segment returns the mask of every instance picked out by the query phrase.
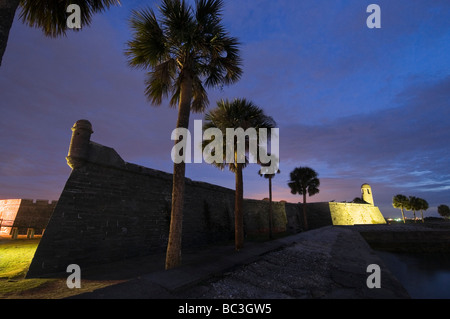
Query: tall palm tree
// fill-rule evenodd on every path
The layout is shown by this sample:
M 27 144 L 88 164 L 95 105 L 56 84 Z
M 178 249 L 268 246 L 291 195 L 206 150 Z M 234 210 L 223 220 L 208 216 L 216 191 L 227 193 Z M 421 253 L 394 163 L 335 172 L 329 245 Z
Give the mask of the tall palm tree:
M 20 13 L 19 18 L 27 25 L 41 29 L 47 37 L 57 37 L 66 33 L 67 29 L 66 21 L 68 17 L 67 8 L 70 4 L 77 4 L 80 8 L 80 18 L 82 26 L 89 26 L 93 14 L 101 12 L 113 5 L 119 5 L 121 1 L 117 0 L 61 0 L 57 1 L 53 0 L 42 1 L 34 0 L 0 0 L 0 66 L 6 48 L 10 30 L 17 10 L 20 6 Z
M 290 174 L 290 180 L 288 183 L 292 194 L 296 194 L 303 195 L 303 208 L 304 226 L 305 230 L 308 230 L 307 214 L 306 203 L 306 195 L 312 196 L 319 193 L 320 180 L 318 179 L 318 175 L 316 171 L 311 168 L 307 167 L 298 167 L 293 170 Z
M 268 216 L 269 222 L 269 238 L 273 240 L 273 216 L 272 197 L 272 177 L 273 179 L 277 173 L 278 175 L 280 172 L 279 168 L 276 173 L 272 174 L 262 172 L 261 168 L 258 172 L 259 175 L 264 177 L 264 178 L 268 179 L 269 183 L 269 212 Z M 262 164 L 261 166 L 270 166 L 270 162 L 266 164 Z
M 240 77 L 242 72 L 237 39 L 229 36 L 221 23 L 221 19 L 223 4 L 223 0 L 196 0 L 194 9 L 183 0 L 163 0 L 159 8 L 160 18 L 156 17 L 155 12 L 149 8 L 138 11 L 133 11 L 130 21 L 133 32 L 133 39 L 128 42 L 128 48 L 126 52 L 131 66 L 148 70 L 146 82 L 146 96 L 153 105 L 160 105 L 164 98 L 170 98 L 170 106 L 178 106 L 178 116 L 176 128 L 188 128 L 190 112 L 203 112 L 209 103 L 205 87 L 217 87 L 221 85 L 235 83 Z M 171 220 L 166 259 L 166 270 L 181 265 L 181 245 L 185 176 L 185 161 L 178 164 L 174 162 Z M 180 141 L 176 139 L 175 144 Z
M 400 194 L 393 196 L 393 207 L 401 210 L 402 215 L 402 219 L 404 223 L 406 222 L 405 219 L 404 210 L 410 210 L 410 207 L 411 209 L 409 198 L 404 195 Z
M 421 215 L 422 223 L 424 223 L 423 211 L 425 210 L 425 211 L 429 208 L 429 204 L 428 203 L 425 199 L 419 198 L 418 201 L 419 199 L 419 204 L 418 208 L 421 212 Z
M 211 128 L 219 129 L 222 133 L 222 140 L 220 144 L 223 148 L 221 151 L 221 159 L 213 161 L 212 164 L 222 170 L 226 167 L 235 174 L 235 249 L 238 251 L 243 248 L 244 238 L 243 215 L 243 169 L 249 164 L 249 158 L 247 154 L 249 150 L 247 140 L 245 145 L 246 154 L 238 154 L 238 141 L 234 138 L 234 162 L 227 162 L 227 139 L 232 139 L 227 136 L 227 129 L 236 129 L 241 128 L 245 131 L 248 129 L 254 128 L 257 134 L 258 142 L 259 140 L 259 129 L 264 128 L 270 129 L 275 127 L 276 123 L 271 117 L 266 115 L 263 110 L 251 102 L 245 99 L 236 99 L 232 101 L 226 100 L 220 100 L 217 104 L 218 107 L 206 114 L 203 129 L 205 131 Z M 206 150 L 210 142 L 205 140 L 202 144 L 204 156 L 207 154 Z M 211 153 L 214 157 L 219 150 L 214 149 Z M 245 157 L 242 161 L 238 159 L 240 155 Z

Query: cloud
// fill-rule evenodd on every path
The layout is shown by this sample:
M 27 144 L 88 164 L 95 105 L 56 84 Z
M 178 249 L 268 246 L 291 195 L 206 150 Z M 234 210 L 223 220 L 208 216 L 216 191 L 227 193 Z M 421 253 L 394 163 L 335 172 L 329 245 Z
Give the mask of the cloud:
M 434 191 L 448 191 L 449 180 L 448 165 L 450 149 L 444 145 L 450 138 L 450 77 L 434 82 L 406 88 L 397 98 L 397 107 L 369 114 L 337 119 L 324 125 L 306 125 L 298 124 L 283 128 L 280 132 L 281 160 L 292 165 L 306 163 L 322 166 L 324 171 L 322 175 L 344 179 L 350 176 L 371 183 L 378 183 L 384 187 L 388 186 L 398 190 L 426 193 L 430 197 Z M 384 201 L 391 200 L 385 197 Z
M 16 188 L 17 196 L 30 196 L 41 193 L 52 193 L 56 192 L 42 190 L 41 185 L 48 176 L 58 175 L 61 180 L 57 185 L 61 190 L 70 171 L 65 161 L 71 136 L 71 127 L 77 120 L 85 118 L 92 122 L 94 130 L 92 140 L 113 147 L 130 162 L 145 156 L 157 159 L 167 155 L 166 159 L 170 160 L 170 127 L 175 125 L 177 111 L 164 106 L 155 109 L 145 100 L 143 75 L 127 66 L 121 46 L 117 46 L 115 39 L 115 30 L 104 18 L 98 17 L 92 28 L 78 33 L 70 34 L 67 38 L 53 39 L 46 38 L 37 30 L 26 27 L 18 21 L 14 23 L 0 75 L 1 104 L 0 131 L 2 138 L 0 142 L 0 174 L 5 186 L 1 190 L 1 197 L 11 193 L 6 185 L 13 184 L 18 179 L 22 179 L 25 186 L 21 189 Z M 160 143 L 166 139 L 168 143 Z

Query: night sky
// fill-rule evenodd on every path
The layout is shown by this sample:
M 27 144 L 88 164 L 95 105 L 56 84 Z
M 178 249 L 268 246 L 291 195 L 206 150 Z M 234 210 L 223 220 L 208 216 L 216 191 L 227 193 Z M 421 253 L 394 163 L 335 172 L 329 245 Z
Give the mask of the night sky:
M 220 98 L 247 98 L 262 108 L 275 119 L 280 130 L 280 174 L 273 179 L 275 200 L 302 201 L 301 196 L 291 195 L 287 183 L 290 171 L 299 166 L 308 166 L 318 171 L 321 182 L 319 194 L 307 199 L 311 202 L 328 201 L 349 201 L 360 195 L 360 185 L 368 182 L 372 187 L 375 203 L 386 217 L 399 217 L 401 212 L 392 208 L 392 197 L 397 194 L 422 197 L 431 205 L 425 216 L 437 216 L 437 205 L 450 203 L 450 2 L 446 0 L 341 0 L 337 1 L 313 0 L 248 0 L 225 1 L 223 18 L 227 31 L 241 41 L 244 75 L 238 83 L 219 90 L 209 90 L 210 110 Z M 71 170 L 66 163 L 72 125 L 79 119 L 88 119 L 93 125 L 92 141 L 114 148 L 125 161 L 172 173 L 171 150 L 174 144 L 170 137 L 176 123 L 177 111 L 166 103 L 154 108 L 144 97 L 144 71 L 129 68 L 124 52 L 131 33 L 128 23 L 131 11 L 148 5 L 155 8 L 159 1 L 123 1 L 122 6 L 94 16 L 92 25 L 57 39 L 45 38 L 40 30 L 30 28 L 15 19 L 0 71 L 0 198 L 58 199 Z M 186 176 L 192 179 L 216 184 L 234 189 L 234 175 L 206 164 L 188 164 Z M 251 164 L 244 171 L 244 197 L 260 199 L 268 196 L 268 182 L 257 174 L 259 167 Z M 366 7 L 374 2 L 381 7 L 381 29 L 368 29 Z M 194 119 L 203 119 L 202 113 L 191 116 L 191 133 Z

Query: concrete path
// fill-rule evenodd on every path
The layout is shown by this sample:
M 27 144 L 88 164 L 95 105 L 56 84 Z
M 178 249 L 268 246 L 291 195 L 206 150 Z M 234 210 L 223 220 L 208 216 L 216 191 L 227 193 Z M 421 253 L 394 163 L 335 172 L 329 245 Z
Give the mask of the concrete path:
M 174 299 L 180 298 L 199 299 L 221 299 L 240 298 L 267 299 L 312 298 L 316 299 L 355 298 L 409 298 L 407 292 L 385 266 L 380 259 L 364 240 L 358 232 L 350 229 L 330 226 L 263 243 L 247 243 L 240 252 L 235 252 L 233 246 L 220 246 L 184 255 L 184 266 L 167 271 L 161 269 L 161 260 L 155 258 L 155 270 L 122 283 L 73 297 L 87 299 Z M 367 278 L 372 274 L 367 272 L 367 267 L 372 264 L 379 265 L 381 270 L 381 288 L 368 289 Z

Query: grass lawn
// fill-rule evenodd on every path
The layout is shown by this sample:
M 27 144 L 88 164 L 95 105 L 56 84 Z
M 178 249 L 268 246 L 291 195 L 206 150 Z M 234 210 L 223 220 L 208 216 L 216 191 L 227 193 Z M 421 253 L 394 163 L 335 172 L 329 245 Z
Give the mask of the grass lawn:
M 59 299 L 102 288 L 117 283 L 124 281 L 122 280 L 82 280 L 82 289 L 69 289 L 66 284 L 66 278 L 41 278 L 25 279 L 26 274 L 35 252 L 39 243 L 40 239 L 21 239 L 13 240 L 0 237 L 0 299 Z
M 15 240 L 5 239 L 0 239 L 0 298 L 4 298 L 11 294 L 13 294 L 38 287 L 52 280 L 50 279 L 24 279 L 39 242 L 39 239 L 19 239 Z
M 99 267 L 95 273 L 102 274 L 98 277 L 92 276 L 88 279 L 84 279 L 82 274 L 82 284 L 80 289 L 68 289 L 66 282 L 66 277 L 60 276 L 53 278 L 41 278 L 25 279 L 25 277 L 38 245 L 40 239 L 16 239 L 18 240 L 5 239 L 0 237 L 0 299 L 57 299 L 64 298 L 92 291 L 123 282 L 149 270 L 146 266 L 144 272 L 142 267 L 136 267 L 135 263 L 128 268 L 119 263 L 115 266 L 110 264 Z M 251 242 L 263 242 L 269 240 L 267 233 L 249 235 L 245 240 Z M 280 238 L 289 235 L 285 232 L 274 234 L 274 238 Z M 111 272 L 118 275 L 107 278 L 101 277 L 105 273 Z M 154 261 L 152 258 L 150 265 L 154 267 Z
M 15 240 L 4 240 L 0 241 L 0 279 L 20 279 L 24 278 L 39 243 L 39 239 L 19 239 Z

